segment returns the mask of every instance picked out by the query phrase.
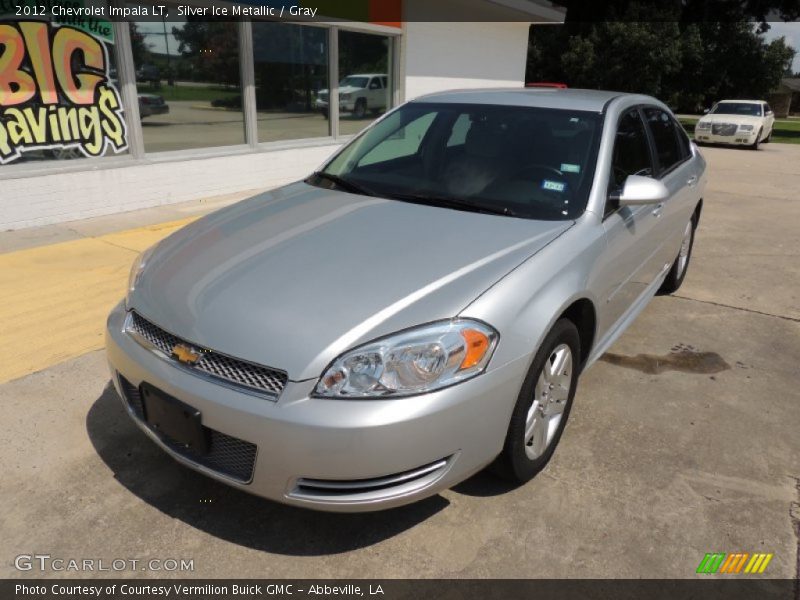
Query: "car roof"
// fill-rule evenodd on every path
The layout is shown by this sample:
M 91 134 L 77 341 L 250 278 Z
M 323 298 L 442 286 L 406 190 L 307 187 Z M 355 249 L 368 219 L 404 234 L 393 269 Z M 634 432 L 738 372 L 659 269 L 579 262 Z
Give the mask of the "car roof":
M 760 100 L 737 99 L 731 99 L 727 100 L 722 100 L 717 103 L 745 103 L 758 104 L 762 104 L 766 101 Z
M 602 112 L 610 101 L 620 97 L 629 97 L 643 103 L 648 102 L 660 105 L 661 103 L 655 99 L 647 96 L 610 91 L 589 90 L 570 88 L 565 89 L 553 88 L 499 88 L 452 90 L 430 94 L 416 98 L 413 102 L 460 103 L 473 104 L 488 104 L 546 108 L 554 108 L 598 112 Z

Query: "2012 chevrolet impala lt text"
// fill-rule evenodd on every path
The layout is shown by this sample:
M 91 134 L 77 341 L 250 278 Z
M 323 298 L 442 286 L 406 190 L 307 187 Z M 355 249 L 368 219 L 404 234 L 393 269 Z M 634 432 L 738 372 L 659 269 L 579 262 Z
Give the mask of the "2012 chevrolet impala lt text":
M 383 116 L 307 179 L 249 199 L 202 218 L 143 253 L 132 267 L 127 297 L 109 314 L 106 347 L 113 381 L 131 417 L 150 438 L 181 463 L 234 486 L 277 501 L 326 510 L 374 510 L 412 502 L 460 482 L 485 466 L 520 483 L 530 479 L 547 464 L 564 430 L 580 373 L 601 355 L 657 293 L 677 290 L 686 274 L 705 187 L 705 161 L 666 106 L 650 96 L 561 89 L 450 91 L 413 100 Z

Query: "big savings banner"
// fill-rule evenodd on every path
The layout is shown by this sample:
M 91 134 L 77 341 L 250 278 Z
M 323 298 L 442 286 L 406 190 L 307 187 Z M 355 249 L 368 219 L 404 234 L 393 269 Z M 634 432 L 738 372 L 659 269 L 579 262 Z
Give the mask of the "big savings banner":
M 110 65 L 108 49 L 104 40 L 78 28 L 41 21 L 0 21 L 0 164 L 7 164 L 19 159 L 26 150 L 78 149 L 86 157 L 100 157 L 112 149 L 116 154 L 127 149 L 127 133 L 119 91 L 110 78 Z

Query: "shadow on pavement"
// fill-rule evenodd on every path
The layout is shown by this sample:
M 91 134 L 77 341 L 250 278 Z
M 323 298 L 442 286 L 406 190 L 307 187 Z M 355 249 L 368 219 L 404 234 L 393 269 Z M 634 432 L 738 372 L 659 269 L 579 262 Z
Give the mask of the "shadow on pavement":
M 491 497 L 505 494 L 518 488 L 518 484 L 501 479 L 487 470 L 483 470 L 474 475 L 470 478 L 458 484 L 451 489 L 453 491 L 463 495 L 475 497 Z
M 114 388 L 109 382 L 86 416 L 87 431 L 95 450 L 121 484 L 135 495 L 164 513 L 208 534 L 253 549 L 294 556 L 310 556 L 341 553 L 368 546 L 392 537 L 424 521 L 447 506 L 448 502 L 439 495 L 408 506 L 375 513 L 346 514 L 324 513 L 301 509 L 275 503 L 232 488 L 182 466 L 167 455 L 142 433 L 128 417 Z

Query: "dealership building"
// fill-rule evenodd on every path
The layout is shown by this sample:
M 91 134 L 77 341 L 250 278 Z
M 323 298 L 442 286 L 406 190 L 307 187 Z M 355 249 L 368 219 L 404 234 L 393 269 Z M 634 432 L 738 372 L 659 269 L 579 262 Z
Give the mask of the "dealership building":
M 304 177 L 329 157 L 339 146 L 391 107 L 424 94 L 452 88 L 523 86 L 530 24 L 563 21 L 564 9 L 551 3 L 520 0 L 359 0 L 347 3 L 349 14 L 292 21 L 285 19 L 203 20 L 202 10 L 190 17 L 149 18 L 114 23 L 110 19 L 0 15 L 0 53 L 9 53 L 10 66 L 0 77 L 0 230 L 18 229 L 251 190 L 278 186 Z M 262 5 L 261 1 L 247 0 L 238 5 Z

